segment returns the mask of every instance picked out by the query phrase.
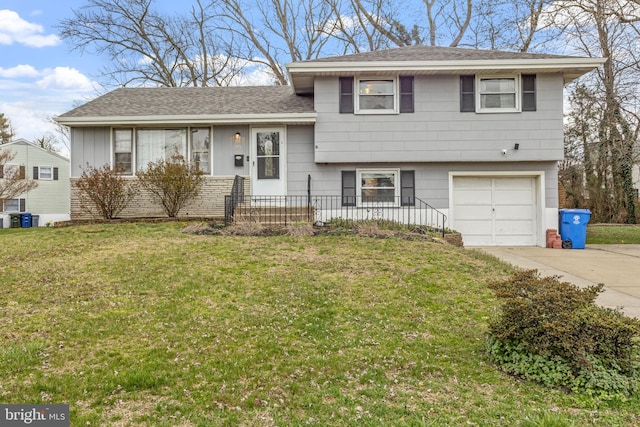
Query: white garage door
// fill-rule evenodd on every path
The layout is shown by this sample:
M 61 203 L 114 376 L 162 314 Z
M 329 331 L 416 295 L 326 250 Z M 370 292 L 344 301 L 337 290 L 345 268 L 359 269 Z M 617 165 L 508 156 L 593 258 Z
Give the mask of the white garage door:
M 462 233 L 465 246 L 529 246 L 536 245 L 536 177 L 463 177 L 453 177 L 453 228 Z

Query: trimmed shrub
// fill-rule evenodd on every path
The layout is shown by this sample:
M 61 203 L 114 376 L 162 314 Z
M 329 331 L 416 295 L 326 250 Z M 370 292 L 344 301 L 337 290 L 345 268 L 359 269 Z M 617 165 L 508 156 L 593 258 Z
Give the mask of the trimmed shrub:
M 122 176 L 118 170 L 112 169 L 110 165 L 106 164 L 98 168 L 87 164 L 80 177 L 73 185 L 77 189 L 81 208 L 86 211 L 94 217 L 99 217 L 105 219 L 114 219 L 128 206 L 137 194 L 137 184 L 134 180 Z
M 531 270 L 518 273 L 510 279 L 489 285 L 502 302 L 501 314 L 489 323 L 488 352 L 492 360 L 505 372 L 549 386 L 561 387 L 605 399 L 626 398 L 637 391 L 640 377 L 637 337 L 640 333 L 640 321 L 625 316 L 621 311 L 595 306 L 595 299 L 603 288 L 603 284 L 583 289 L 565 282 L 560 282 L 558 277 L 540 277 L 537 271 Z

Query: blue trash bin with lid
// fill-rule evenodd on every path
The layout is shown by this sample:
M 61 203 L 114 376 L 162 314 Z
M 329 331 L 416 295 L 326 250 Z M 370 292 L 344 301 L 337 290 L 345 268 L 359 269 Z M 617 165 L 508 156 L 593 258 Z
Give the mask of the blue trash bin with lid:
M 559 212 L 559 231 L 563 244 L 563 248 L 580 249 L 584 249 L 586 244 L 587 226 L 589 222 L 591 213 L 588 209 L 561 209 Z
M 32 219 L 32 215 L 29 213 L 22 213 L 21 216 L 21 227 L 24 228 L 30 228 L 31 226 Z

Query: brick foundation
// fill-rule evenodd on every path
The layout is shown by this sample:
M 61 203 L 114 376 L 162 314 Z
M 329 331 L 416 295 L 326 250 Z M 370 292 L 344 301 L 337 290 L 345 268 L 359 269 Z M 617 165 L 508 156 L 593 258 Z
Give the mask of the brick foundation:
M 231 177 L 205 177 L 204 183 L 197 197 L 180 210 L 178 217 L 186 218 L 191 217 L 207 217 L 220 218 L 224 217 L 224 197 L 230 194 L 234 179 L 232 175 Z M 149 193 L 141 189 L 135 199 L 120 213 L 119 218 L 143 218 L 166 217 L 165 213 L 159 204 L 154 202 Z M 78 197 L 78 193 L 73 184 L 79 178 L 71 178 L 71 220 L 87 220 L 96 218 L 87 207 L 81 205 Z M 245 181 L 245 194 L 249 195 L 250 181 L 247 177 Z

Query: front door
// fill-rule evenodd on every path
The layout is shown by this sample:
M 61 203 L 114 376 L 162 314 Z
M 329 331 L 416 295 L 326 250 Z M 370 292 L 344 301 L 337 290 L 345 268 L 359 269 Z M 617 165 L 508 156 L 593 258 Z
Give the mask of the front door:
M 256 196 L 281 196 L 286 194 L 286 156 L 285 133 L 284 128 L 254 128 L 252 131 L 252 160 L 251 166 L 252 186 L 252 194 Z

